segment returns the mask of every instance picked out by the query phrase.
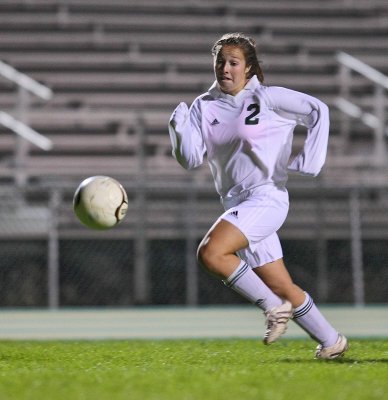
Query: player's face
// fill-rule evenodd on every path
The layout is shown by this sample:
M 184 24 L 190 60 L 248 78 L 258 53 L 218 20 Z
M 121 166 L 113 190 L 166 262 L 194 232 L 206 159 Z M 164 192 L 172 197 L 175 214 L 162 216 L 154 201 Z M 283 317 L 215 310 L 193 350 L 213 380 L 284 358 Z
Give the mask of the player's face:
M 243 51 L 238 47 L 231 45 L 224 45 L 220 50 L 214 59 L 214 68 L 216 79 L 220 87 L 223 92 L 234 96 L 243 89 L 247 81 L 247 73 L 250 69 L 246 65 L 245 57 Z

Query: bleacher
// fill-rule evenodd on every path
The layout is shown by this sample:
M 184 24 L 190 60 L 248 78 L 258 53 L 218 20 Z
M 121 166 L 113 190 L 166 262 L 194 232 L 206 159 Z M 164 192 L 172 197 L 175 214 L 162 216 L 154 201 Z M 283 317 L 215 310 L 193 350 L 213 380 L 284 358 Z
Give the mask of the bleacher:
M 5 0 L 0 3 L 0 59 L 51 88 L 55 96 L 48 103 L 31 97 L 28 121 L 32 127 L 52 140 L 54 149 L 47 153 L 31 145 L 25 166 L 29 182 L 58 182 L 63 179 L 71 183 L 92 174 L 112 175 L 130 184 L 141 176 L 149 182 L 184 182 L 190 176 L 172 160 L 167 127 L 168 116 L 180 101 L 190 102 L 212 84 L 213 76 L 210 49 L 214 41 L 227 31 L 242 31 L 253 36 L 257 41 L 267 84 L 284 86 L 311 94 L 325 101 L 331 108 L 331 136 L 328 160 L 323 179 L 333 186 L 355 184 L 359 181 L 381 183 L 388 172 L 386 168 L 371 172 L 368 168 L 369 160 L 360 149 L 372 147 L 373 135 L 370 129 L 357 121 L 352 122 L 352 134 L 345 150 L 338 150 L 341 143 L 341 114 L 334 104 L 339 92 L 339 67 L 335 57 L 337 51 L 347 52 L 388 74 L 388 60 L 385 55 L 388 49 L 388 5 L 386 1 L 349 0 L 303 1 L 274 0 L 229 2 L 222 0 L 141 0 Z M 15 146 L 14 134 L 1 128 L 0 153 L 0 179 L 8 181 L 14 174 L 13 154 Z M 373 106 L 373 87 L 362 77 L 354 77 L 352 94 L 367 110 Z M 0 78 L 0 110 L 15 114 L 17 99 L 14 86 Z M 195 178 L 212 191 L 208 168 L 204 165 L 195 174 Z M 303 131 L 296 131 L 295 151 L 304 141 Z M 298 186 L 299 178 L 291 177 L 290 184 Z M 202 210 L 213 210 L 210 200 Z

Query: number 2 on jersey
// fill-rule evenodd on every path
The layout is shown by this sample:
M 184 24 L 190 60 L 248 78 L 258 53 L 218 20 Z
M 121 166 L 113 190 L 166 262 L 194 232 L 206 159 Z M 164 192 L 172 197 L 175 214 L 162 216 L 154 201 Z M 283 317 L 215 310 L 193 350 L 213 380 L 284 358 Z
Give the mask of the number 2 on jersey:
M 257 125 L 259 122 L 259 118 L 255 118 L 260 112 L 260 105 L 256 103 L 252 103 L 254 104 L 250 104 L 247 108 L 247 111 L 252 111 L 252 113 L 248 115 L 245 119 L 245 124 L 248 125 Z

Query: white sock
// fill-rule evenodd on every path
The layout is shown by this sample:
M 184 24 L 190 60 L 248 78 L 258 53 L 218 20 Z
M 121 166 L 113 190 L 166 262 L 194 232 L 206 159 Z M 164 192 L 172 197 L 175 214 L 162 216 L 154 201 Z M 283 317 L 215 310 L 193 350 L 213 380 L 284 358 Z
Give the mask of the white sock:
M 236 269 L 227 279 L 223 281 L 225 285 L 229 287 L 254 304 L 263 310 L 267 311 L 282 304 L 282 300 L 269 289 L 265 284 L 244 261 L 241 261 L 239 265 Z
M 335 344 L 338 338 L 338 333 L 326 319 L 317 308 L 309 294 L 305 292 L 306 296 L 304 303 L 294 310 L 293 320 L 303 329 L 309 334 L 311 338 L 326 347 Z

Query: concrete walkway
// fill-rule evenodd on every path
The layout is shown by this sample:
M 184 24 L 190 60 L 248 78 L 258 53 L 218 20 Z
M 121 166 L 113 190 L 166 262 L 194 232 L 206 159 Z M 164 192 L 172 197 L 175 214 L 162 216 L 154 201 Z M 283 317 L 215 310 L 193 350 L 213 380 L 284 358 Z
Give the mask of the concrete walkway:
M 87 339 L 163 339 L 186 338 L 230 338 L 234 337 L 251 338 L 261 338 L 265 329 L 263 315 L 251 305 L 232 307 L 225 306 L 192 308 L 178 307 L 152 307 L 148 308 L 138 307 L 123 309 L 108 309 L 104 308 L 94 309 L 85 308 L 73 309 L 62 309 L 58 311 L 15 309 L 10 310 L 4 309 L 0 310 L 0 339 L 30 339 L 34 340 L 53 339 L 76 340 Z M 323 306 L 319 308 L 335 327 L 349 337 L 361 338 L 370 337 L 379 337 L 388 338 L 388 305 L 382 306 L 361 308 L 337 306 Z M 307 338 L 306 334 L 295 324 L 291 322 L 285 338 Z

